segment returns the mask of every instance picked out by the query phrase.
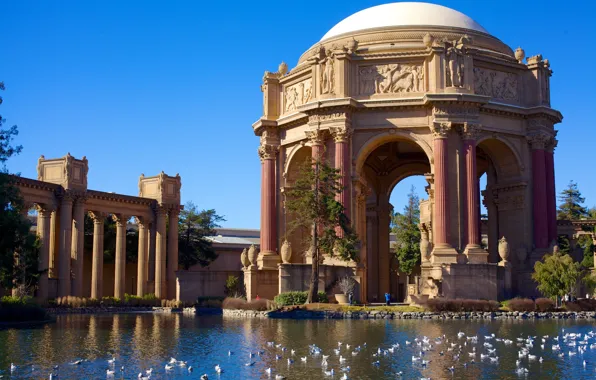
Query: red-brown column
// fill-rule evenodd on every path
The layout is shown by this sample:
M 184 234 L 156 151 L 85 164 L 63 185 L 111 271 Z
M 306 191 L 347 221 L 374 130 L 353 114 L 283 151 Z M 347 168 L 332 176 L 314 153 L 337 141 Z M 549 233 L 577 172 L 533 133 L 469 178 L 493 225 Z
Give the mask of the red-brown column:
M 532 162 L 533 182 L 532 186 L 533 190 L 533 212 L 534 234 L 534 243 L 536 248 L 547 248 L 549 243 L 548 234 L 548 223 L 546 177 L 546 167 L 545 152 L 544 148 L 547 137 L 541 134 L 536 134 L 529 139 L 532 146 Z
M 261 205 L 262 211 L 261 220 L 262 228 L 260 240 L 261 242 L 261 252 L 264 254 L 276 254 L 277 250 L 277 220 L 276 205 L 275 182 L 275 167 L 278 148 L 272 145 L 262 145 L 259 151 L 262 161 L 262 196 Z
M 340 127 L 333 130 L 335 143 L 335 168 L 339 170 L 342 190 L 337 197 L 337 201 L 343 205 L 346 217 L 350 218 L 351 210 L 351 202 L 349 184 L 350 162 L 349 142 L 350 130 L 346 127 Z M 339 236 L 343 236 L 343 230 L 339 227 L 337 231 Z
M 466 200 L 465 204 L 466 210 L 467 234 L 467 244 L 466 248 L 480 248 L 479 231 L 479 219 L 478 215 L 479 201 L 479 195 L 476 162 L 476 142 L 475 135 L 477 132 L 475 126 L 465 125 L 464 128 L 464 142 L 463 140 L 466 168 Z
M 434 242 L 435 248 L 450 248 L 448 227 L 449 219 L 448 186 L 448 148 L 447 133 L 450 127 L 449 123 L 435 123 L 433 147 L 434 149 L 434 167 L 435 165 L 434 179 L 435 191 L 434 189 L 435 201 L 434 224 Z
M 546 188 L 547 205 L 548 233 L 548 241 L 549 243 L 557 239 L 557 228 L 556 205 L 555 177 L 554 168 L 554 148 L 556 145 L 556 140 L 553 139 L 553 143 L 549 144 L 545 152 Z

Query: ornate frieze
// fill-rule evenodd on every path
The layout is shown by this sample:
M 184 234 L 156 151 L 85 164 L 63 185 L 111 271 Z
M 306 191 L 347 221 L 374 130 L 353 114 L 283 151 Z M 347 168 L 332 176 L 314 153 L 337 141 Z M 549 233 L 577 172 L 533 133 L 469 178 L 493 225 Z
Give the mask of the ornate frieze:
M 513 73 L 499 71 L 481 68 L 474 68 L 474 89 L 476 94 L 488 96 L 498 100 L 515 101 L 519 100 L 518 81 L 518 75 Z
M 478 118 L 479 114 L 479 108 L 464 105 L 448 104 L 438 104 L 433 107 L 433 116 L 450 116 L 460 118 Z
M 351 121 L 349 112 L 341 111 L 328 111 L 309 115 L 308 124 L 313 128 L 318 128 L 321 124 L 330 123 L 340 122 L 345 125 L 350 125 Z
M 284 112 L 290 112 L 296 110 L 300 106 L 310 101 L 312 97 L 312 79 L 310 78 L 284 88 Z
M 425 91 L 424 84 L 424 69 L 421 64 L 407 63 L 392 63 L 392 64 L 361 66 L 358 70 L 358 86 L 358 95 L 388 94 L 409 93 L 411 92 L 416 93 Z
M 450 122 L 433 122 L 431 125 L 431 133 L 432 131 L 434 139 L 441 138 L 447 138 L 448 134 L 452 127 L 452 123 Z

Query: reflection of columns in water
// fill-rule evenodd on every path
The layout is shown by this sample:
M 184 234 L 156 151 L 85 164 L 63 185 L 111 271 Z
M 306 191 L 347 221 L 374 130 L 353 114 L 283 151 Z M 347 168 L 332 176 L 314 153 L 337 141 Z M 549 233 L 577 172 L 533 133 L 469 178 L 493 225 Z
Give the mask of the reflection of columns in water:
M 110 336 L 110 345 L 109 349 L 113 350 L 115 352 L 119 352 L 121 348 L 121 339 L 122 337 L 120 329 L 120 321 L 121 315 L 117 314 L 113 314 L 112 325 Z
M 83 295 L 83 279 L 84 233 L 84 217 L 85 213 L 84 204 L 84 198 L 79 197 L 74 204 L 73 210 L 72 231 L 71 255 L 73 266 L 72 270 L 74 277 L 72 284 L 71 294 L 75 296 L 82 297 Z
M 138 350 L 138 357 L 143 358 L 150 357 L 149 352 L 152 345 L 146 334 L 143 324 L 144 320 L 149 315 L 136 315 L 135 320 L 135 324 L 134 326 L 132 347 L 134 350 Z M 159 342 L 153 342 L 155 344 Z
M 99 358 L 103 356 L 103 353 L 100 353 L 99 344 L 97 335 L 98 329 L 98 317 L 94 315 L 89 315 L 89 322 L 87 332 L 88 330 L 87 338 L 85 344 L 85 349 L 89 352 L 94 353 L 97 355 L 89 358 L 87 358 L 91 360 Z

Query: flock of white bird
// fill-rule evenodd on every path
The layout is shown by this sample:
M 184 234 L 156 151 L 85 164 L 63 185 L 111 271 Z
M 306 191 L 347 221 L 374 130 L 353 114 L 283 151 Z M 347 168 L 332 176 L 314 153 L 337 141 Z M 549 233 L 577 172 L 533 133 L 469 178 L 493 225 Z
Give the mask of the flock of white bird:
M 546 335 L 539 337 L 535 336 L 519 337 L 514 340 L 498 338 L 494 334 L 483 336 L 483 342 L 480 346 L 478 335 L 471 336 L 461 332 L 451 340 L 444 336 L 433 338 L 424 336 L 400 343 L 395 343 L 389 346 L 369 350 L 366 343 L 356 346 L 345 343 L 338 342 L 336 347 L 325 353 L 321 348 L 313 344 L 308 347 L 304 356 L 299 355 L 295 349 L 289 349 L 279 343 L 267 342 L 268 351 L 249 352 L 245 367 L 253 367 L 261 357 L 273 357 L 278 363 L 283 361 L 287 362 L 287 368 L 281 372 L 269 367 L 264 370 L 268 377 L 278 380 L 286 379 L 287 374 L 291 373 L 296 362 L 313 364 L 321 368 L 324 376 L 332 378 L 337 377 L 342 380 L 349 379 L 350 369 L 350 358 L 369 354 L 372 366 L 379 367 L 384 359 L 398 353 L 404 354 L 413 352 L 411 365 L 425 368 L 429 365 L 431 352 L 447 357 L 451 356 L 453 364 L 444 370 L 455 377 L 455 372 L 469 367 L 478 361 L 490 364 L 498 364 L 500 359 L 497 353 L 498 348 L 512 349 L 515 345 L 518 349 L 515 373 L 523 377 L 529 376 L 528 364 L 532 362 L 544 362 L 540 353 L 545 353 L 550 349 L 552 355 L 560 358 L 582 356 L 588 350 L 596 350 L 596 334 L 593 330 L 583 334 L 566 332 L 562 329 L 561 334 L 551 337 Z M 178 369 L 192 373 L 194 368 L 185 361 L 170 358 L 163 367 L 163 373 L 168 374 Z M 111 378 L 124 374 L 125 366 L 118 367 L 116 356 L 106 360 L 106 377 Z M 138 379 L 147 380 L 160 371 L 150 368 L 138 373 Z M 50 380 L 59 378 L 59 366 L 55 366 L 48 377 Z M 216 364 L 213 375 L 219 376 L 225 373 L 221 365 Z M 82 359 L 68 363 L 77 367 L 88 360 Z M 21 369 L 11 362 L 10 373 L 14 374 Z M 200 375 L 201 380 L 209 380 L 209 374 Z M 228 357 L 241 356 L 229 350 Z M 395 374 L 399 379 L 404 373 L 400 371 Z M 586 360 L 582 360 L 583 368 L 587 366 Z M 35 372 L 35 367 L 31 366 L 30 370 Z M 230 367 L 232 362 L 228 361 Z

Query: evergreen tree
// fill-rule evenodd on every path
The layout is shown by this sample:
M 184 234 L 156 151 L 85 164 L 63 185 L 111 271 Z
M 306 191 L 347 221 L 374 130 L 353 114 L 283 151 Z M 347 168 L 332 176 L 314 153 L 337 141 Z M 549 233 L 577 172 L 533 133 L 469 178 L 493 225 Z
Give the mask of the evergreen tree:
M 207 236 L 212 236 L 216 234 L 216 228 L 220 227 L 219 223 L 225 221 L 224 217 L 218 215 L 214 209 L 199 211 L 196 205 L 192 202 L 188 202 L 180 213 L 179 224 L 179 264 L 186 270 L 197 263 L 203 266 L 207 266 L 218 257 L 210 241 L 205 238 Z
M 38 269 L 39 249 L 40 244 L 36 235 L 30 232 L 31 224 L 26 216 L 26 207 L 18 189 L 14 184 L 14 176 L 9 175 L 6 162 L 11 156 L 21 153 L 22 146 L 13 146 L 13 140 L 18 134 L 17 127 L 3 128 L 5 120 L 0 115 L 0 162 L 2 166 L 0 170 L 0 284 L 6 288 L 18 287 L 27 291 L 35 286 L 40 273 Z M 5 90 L 4 83 L 0 81 L 0 90 Z M 0 96 L 0 105 L 3 100 Z
M 307 238 L 306 245 L 310 247 L 310 252 L 312 259 L 312 268 L 307 303 L 318 302 L 319 265 L 323 258 L 323 254 L 338 257 L 345 261 L 356 260 L 358 252 L 358 237 L 351 229 L 350 222 L 344 213 L 344 206 L 335 199 L 342 190 L 339 170 L 331 167 L 326 162 L 307 160 L 300 169 L 297 179 L 287 193 L 286 202 L 286 207 L 292 219 L 288 227 L 288 234 L 304 229 L 313 231 Z M 342 233 L 338 234 L 338 228 Z
M 585 198 L 581 196 L 581 192 L 579 191 L 577 183 L 570 181 L 568 187 L 561 192 L 558 198 L 560 202 L 557 213 L 557 219 L 568 220 L 577 220 L 584 218 L 588 215 L 588 210 L 582 205 L 585 201 Z
M 408 202 L 404 208 L 403 213 L 396 212 L 392 218 L 392 230 L 396 237 L 396 242 L 394 252 L 396 258 L 399 264 L 399 269 L 408 275 L 410 275 L 415 267 L 421 260 L 420 245 L 421 233 L 419 227 L 420 219 L 419 198 L 415 191 L 415 187 L 412 185 L 408 198 Z

